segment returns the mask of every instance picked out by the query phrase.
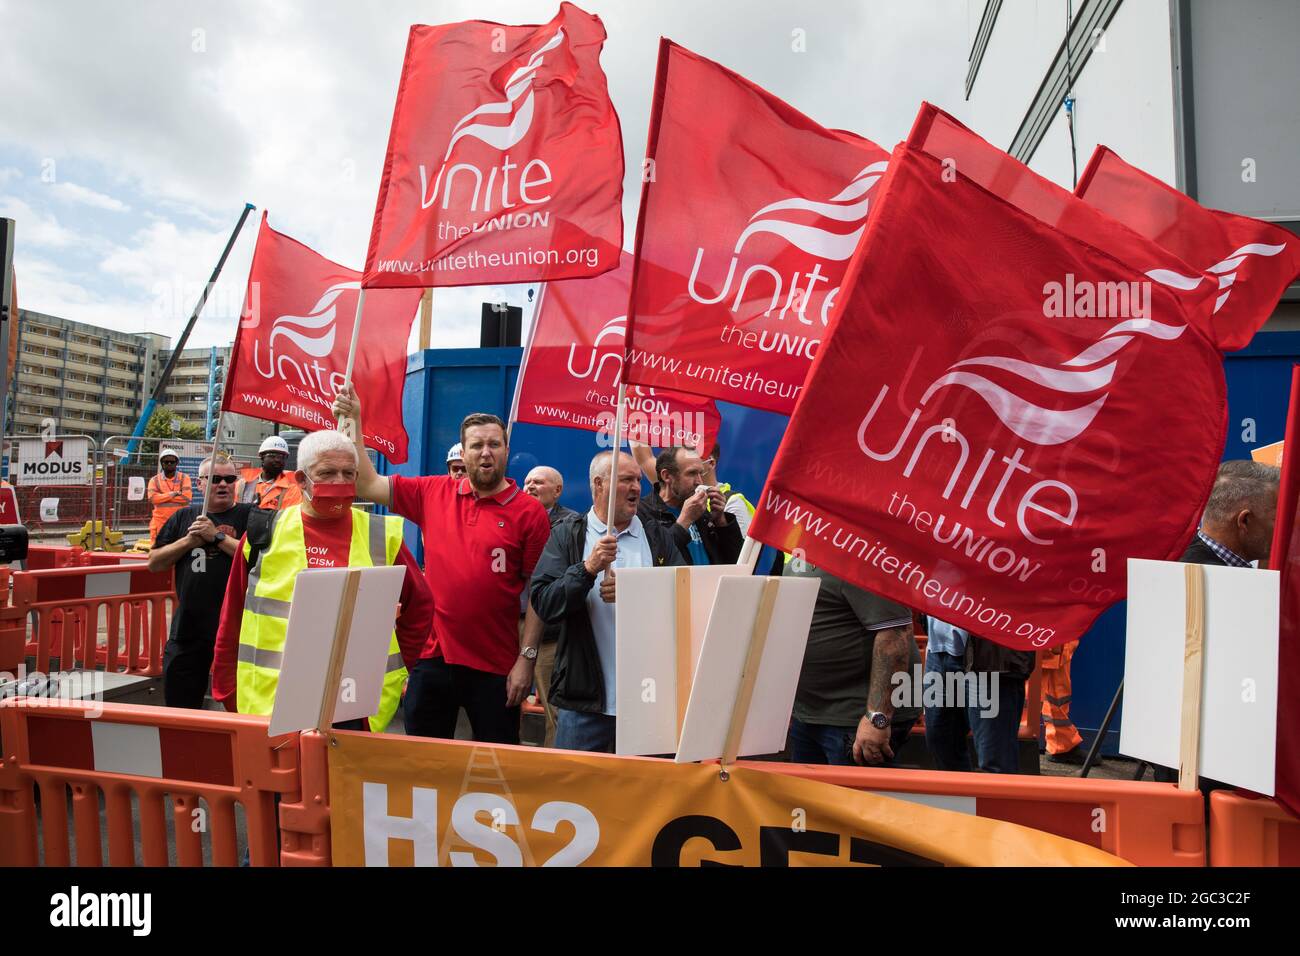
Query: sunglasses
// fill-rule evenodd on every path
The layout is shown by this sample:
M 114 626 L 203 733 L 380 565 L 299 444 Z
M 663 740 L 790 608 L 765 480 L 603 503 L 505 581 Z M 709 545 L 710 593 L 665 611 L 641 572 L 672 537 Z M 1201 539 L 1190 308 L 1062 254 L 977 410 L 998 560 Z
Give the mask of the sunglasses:
M 220 484 L 224 483 L 235 484 L 238 480 L 238 476 L 234 475 L 217 475 L 213 476 L 204 476 L 206 480 L 216 484 Z

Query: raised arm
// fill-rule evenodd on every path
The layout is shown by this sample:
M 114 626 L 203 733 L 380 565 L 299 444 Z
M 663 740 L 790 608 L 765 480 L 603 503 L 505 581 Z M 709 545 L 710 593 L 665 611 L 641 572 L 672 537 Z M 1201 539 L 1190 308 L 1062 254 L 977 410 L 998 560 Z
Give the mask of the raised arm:
M 333 412 L 340 421 L 340 430 L 346 431 L 351 427 L 351 436 L 356 444 L 358 456 L 358 476 L 356 484 L 358 497 L 386 506 L 391 505 L 391 488 L 389 478 L 378 474 L 374 467 L 364 446 L 360 402 L 352 386 L 348 385 L 339 390 L 333 404 Z
M 648 445 L 638 442 L 629 439 L 629 445 L 636 462 L 653 487 L 658 478 L 655 471 L 656 457 L 652 448 Z

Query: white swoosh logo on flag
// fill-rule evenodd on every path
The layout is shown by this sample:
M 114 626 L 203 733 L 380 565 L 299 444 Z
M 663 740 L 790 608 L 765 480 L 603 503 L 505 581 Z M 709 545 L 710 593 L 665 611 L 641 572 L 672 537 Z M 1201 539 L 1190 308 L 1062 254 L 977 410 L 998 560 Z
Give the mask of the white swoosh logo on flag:
M 593 346 L 599 346 L 602 340 L 608 337 L 616 337 L 621 340 L 625 339 L 626 331 L 626 315 L 613 318 L 603 326 L 594 339 Z
M 1005 426 L 1023 440 L 1045 446 L 1062 444 L 1080 435 L 1091 423 L 1106 402 L 1117 362 L 1083 371 L 1079 366 L 1094 366 L 1120 351 L 1139 334 L 1162 340 L 1177 339 L 1187 326 L 1170 326 L 1147 319 L 1129 319 L 1112 326 L 1094 343 L 1058 367 L 1045 366 L 1005 356 L 982 356 L 956 362 L 926 390 L 919 404 L 925 405 L 939 389 L 949 386 L 966 387 L 983 398 Z M 996 368 L 1016 376 L 1029 387 L 1038 386 L 1050 397 L 1071 396 L 1103 391 L 1101 395 L 1086 405 L 1068 409 L 1047 408 L 975 372 L 963 370 L 973 366 Z
M 1217 298 L 1213 313 L 1217 313 L 1230 296 L 1231 286 L 1236 278 L 1236 269 L 1251 255 L 1270 257 L 1278 254 L 1286 248 L 1285 244 L 1274 245 L 1259 243 L 1251 243 L 1241 247 L 1219 262 L 1206 268 L 1206 272 L 1217 274 L 1219 288 L 1226 290 Z M 1156 269 L 1146 273 L 1149 278 L 1166 285 L 1185 291 L 1192 289 L 1198 286 L 1202 280 L 1202 276 L 1185 276 L 1171 270 Z
M 432 195 L 437 196 L 441 180 L 456 144 L 463 138 L 472 137 L 499 151 L 503 151 L 516 145 L 529 130 L 534 114 L 533 81 L 544 60 L 544 54 L 560 45 L 565 39 L 563 28 L 558 28 L 554 36 L 531 55 L 527 63 L 515 70 L 505 83 L 505 100 L 480 105 L 460 119 L 455 125 L 435 181 Z M 496 115 L 512 115 L 507 125 L 469 122 L 477 117 Z M 422 195 L 425 194 L 424 167 L 420 166 Z M 516 104 L 522 97 L 522 101 L 516 110 Z
M 333 351 L 336 332 L 336 300 L 345 290 L 361 288 L 358 281 L 337 284 L 329 287 L 323 294 L 307 316 L 283 315 L 274 320 L 267 342 L 268 348 L 273 348 L 277 337 L 286 338 L 306 354 L 319 358 L 327 356 Z
M 761 208 L 753 216 L 736 243 L 735 254 L 739 253 L 749 236 L 764 233 L 776 235 L 802 251 L 825 260 L 842 261 L 850 258 L 865 228 L 864 224 L 849 233 L 836 232 L 814 225 L 791 222 L 783 218 L 760 218 L 784 211 L 810 212 L 819 217 L 839 222 L 866 223 L 870 200 L 862 198 L 881 177 L 887 167 L 887 160 L 868 165 L 858 173 L 844 190 L 826 202 L 794 197 L 777 201 Z

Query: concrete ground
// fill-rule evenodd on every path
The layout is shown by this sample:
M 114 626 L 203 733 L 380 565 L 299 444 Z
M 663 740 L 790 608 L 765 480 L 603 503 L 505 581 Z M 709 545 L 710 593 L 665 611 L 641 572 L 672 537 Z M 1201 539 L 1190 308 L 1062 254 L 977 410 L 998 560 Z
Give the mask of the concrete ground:
M 1130 758 L 1119 756 L 1109 756 L 1104 758 L 1090 769 L 1089 779 L 1133 780 L 1139 762 Z M 1078 776 L 1082 766 L 1059 763 L 1052 761 L 1045 755 L 1040 755 L 1040 773 L 1045 776 Z M 1148 765 L 1144 770 L 1143 780 L 1150 782 L 1154 779 L 1152 769 Z

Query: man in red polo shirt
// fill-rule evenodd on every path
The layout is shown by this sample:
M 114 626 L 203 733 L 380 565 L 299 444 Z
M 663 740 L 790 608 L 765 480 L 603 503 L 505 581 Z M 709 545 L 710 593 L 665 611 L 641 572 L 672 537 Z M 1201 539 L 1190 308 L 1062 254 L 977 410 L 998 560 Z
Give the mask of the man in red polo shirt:
M 531 689 L 541 629 L 527 629 L 520 648 L 519 623 L 521 595 L 549 538 L 550 524 L 545 508 L 504 475 L 509 456 L 504 423 L 495 415 L 476 413 L 465 417 L 460 430 L 466 476 L 379 476 L 358 440 L 360 466 L 356 492 L 419 525 L 423 537 L 425 574 L 434 598 L 433 630 L 409 681 L 404 707 L 406 732 L 415 735 L 453 739 L 460 708 L 465 708 L 476 742 L 518 744 L 520 705 Z M 351 386 L 343 388 L 335 400 L 334 413 L 342 419 L 352 419 L 353 436 L 362 437 L 360 405 Z

